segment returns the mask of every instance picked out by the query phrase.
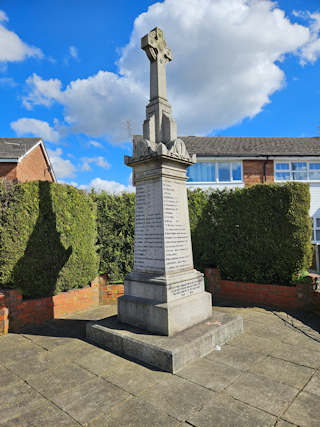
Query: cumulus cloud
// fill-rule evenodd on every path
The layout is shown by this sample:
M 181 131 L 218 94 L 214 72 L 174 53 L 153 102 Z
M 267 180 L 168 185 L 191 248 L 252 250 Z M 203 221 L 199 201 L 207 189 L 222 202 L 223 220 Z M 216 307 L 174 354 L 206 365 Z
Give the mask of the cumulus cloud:
M 11 128 L 15 131 L 18 136 L 27 135 L 32 135 L 36 137 L 40 137 L 47 141 L 52 142 L 58 142 L 59 138 L 59 133 L 50 126 L 48 122 L 36 119 L 30 118 L 21 118 L 16 121 L 10 123 Z
M 77 60 L 79 59 L 78 54 L 78 49 L 74 46 L 70 46 L 69 49 L 69 53 L 72 58 Z
M 17 86 L 17 84 L 14 79 L 13 79 L 10 77 L 4 77 L 0 78 L 0 86 L 3 88 L 11 88 Z
M 28 57 L 37 57 L 41 58 L 43 55 L 40 49 L 29 45 L 22 41 L 18 35 L 14 32 L 7 29 L 6 24 L 9 20 L 7 16 L 4 11 L 0 10 L 0 62 L 4 62 L 21 61 Z
M 75 167 L 71 162 L 70 160 L 64 159 L 62 157 L 62 149 L 58 147 L 55 151 L 50 149 L 47 149 L 48 154 L 53 167 L 54 172 L 57 178 L 57 179 L 64 178 L 73 178 L 75 175 L 76 168 Z
M 293 14 L 297 17 L 301 18 L 309 22 L 310 33 L 310 37 L 307 43 L 302 47 L 300 52 L 301 56 L 301 64 L 304 65 L 308 62 L 313 63 L 320 57 L 320 12 L 314 13 L 310 13 L 309 11 L 305 12 L 299 11 L 294 11 Z
M 18 136 L 22 136 L 31 135 L 36 137 L 40 137 L 47 141 L 52 142 L 58 142 L 59 138 L 59 133 L 53 128 L 45 121 L 40 120 L 31 118 L 22 118 L 10 123 L 11 128 L 15 131 Z
M 97 141 L 93 140 L 91 140 L 88 142 L 89 146 L 93 146 L 97 148 L 103 148 L 103 145 Z
M 197 134 L 202 136 L 214 130 L 228 127 L 246 118 L 256 116 L 270 100 L 270 96 L 284 85 L 285 77 L 280 64 L 286 54 L 292 53 L 306 60 L 313 62 L 317 54 L 318 32 L 316 24 L 309 26 L 291 22 L 272 0 L 184 0 L 166 0 L 161 3 L 156 3 L 136 18 L 129 43 L 122 51 L 118 64 L 119 73 L 100 71 L 86 79 L 78 79 L 63 88 L 59 79 L 44 80 L 35 74 L 28 79 L 29 93 L 24 102 L 29 107 L 35 104 L 50 105 L 53 101 L 64 105 L 64 118 L 71 131 L 84 133 L 90 137 L 101 137 L 115 143 L 129 140 L 129 127 L 135 133 L 141 132 L 145 106 L 149 92 L 149 62 L 140 48 L 140 38 L 154 27 L 159 25 L 164 31 L 166 40 L 174 55 L 173 62 L 167 65 L 168 96 L 178 123 L 179 135 Z
M 81 170 L 84 171 L 89 171 L 93 168 L 91 168 L 91 164 L 95 164 L 100 167 L 107 169 L 111 166 L 110 165 L 102 156 L 97 156 L 99 157 L 95 157 L 89 158 L 90 157 L 85 157 L 81 159 L 82 161 Z
M 126 186 L 115 181 L 104 180 L 100 178 L 95 178 L 87 185 L 81 185 L 80 184 L 79 189 L 83 189 L 89 191 L 93 189 L 98 192 L 105 191 L 109 193 L 133 192 L 136 191 L 134 187 L 130 185 Z

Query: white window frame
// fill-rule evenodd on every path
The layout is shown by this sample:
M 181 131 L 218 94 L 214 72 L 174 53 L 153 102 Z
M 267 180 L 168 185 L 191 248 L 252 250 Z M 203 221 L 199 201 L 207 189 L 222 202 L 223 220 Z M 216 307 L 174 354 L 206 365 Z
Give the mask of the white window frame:
M 316 163 L 320 164 L 320 160 L 306 160 L 298 159 L 292 160 L 284 159 L 282 160 L 274 161 L 274 181 L 277 182 L 285 182 L 289 181 L 296 182 L 320 182 L 320 179 L 315 180 L 309 178 L 309 173 L 310 169 L 309 167 L 310 163 Z M 307 168 L 306 171 L 307 175 L 307 179 L 305 180 L 296 180 L 292 179 L 293 173 L 295 172 L 299 172 L 299 170 L 293 170 L 292 167 L 292 163 L 306 163 Z M 276 175 L 277 171 L 279 173 L 284 173 L 289 172 L 291 178 L 287 179 L 277 179 Z M 276 167 L 277 164 L 282 164 L 284 163 L 288 163 L 289 165 L 289 169 L 283 170 L 277 170 Z M 301 172 L 306 172 L 302 170 Z M 319 172 L 320 174 L 320 170 L 319 168 Z
M 311 242 L 314 243 L 320 243 L 320 238 L 318 241 L 316 238 L 316 231 L 320 231 L 320 223 L 318 227 L 317 224 L 317 219 L 320 220 L 320 217 L 313 217 L 311 218 L 312 222 L 312 235 Z
M 243 183 L 243 164 L 242 160 L 236 160 L 224 159 L 214 160 L 202 158 L 197 160 L 197 163 L 211 163 L 215 165 L 215 172 L 214 170 L 216 180 L 214 181 L 187 181 L 187 184 L 239 184 Z M 220 163 L 229 163 L 231 181 L 219 181 L 218 170 L 218 164 Z M 232 164 L 234 164 L 236 163 L 240 164 L 241 173 L 241 177 L 240 180 L 233 180 L 232 173 Z

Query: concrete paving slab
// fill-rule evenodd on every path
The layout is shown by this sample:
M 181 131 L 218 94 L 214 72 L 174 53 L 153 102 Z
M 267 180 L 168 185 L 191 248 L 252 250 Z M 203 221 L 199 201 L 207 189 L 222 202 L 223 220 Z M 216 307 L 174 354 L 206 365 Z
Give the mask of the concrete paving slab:
M 35 357 L 42 352 L 47 351 L 40 347 L 36 346 L 29 342 L 17 342 L 16 346 L 7 346 L 9 347 L 3 346 L 0 350 L 0 364 L 5 366 L 9 366 L 15 362 L 23 360 L 28 357 Z
M 275 357 L 280 358 L 284 360 L 290 361 L 294 363 L 313 368 L 320 368 L 320 353 L 305 347 L 303 348 L 290 345 L 283 343 L 279 346 L 274 346 L 270 348 L 269 354 Z
M 8 421 L 14 418 L 23 415 L 27 411 L 29 406 L 31 407 L 33 404 L 38 403 L 44 404 L 47 403 L 45 399 L 28 385 L 24 383 L 20 384 L 20 382 L 18 385 L 14 384 L 8 387 L 2 388 L 0 390 L 0 406 L 1 422 L 5 424 Z
M 304 391 L 311 393 L 320 397 L 320 374 L 318 370 L 311 379 L 310 381 L 304 389 Z
M 119 322 L 116 316 L 112 316 L 95 323 L 87 324 L 87 338 L 91 341 L 127 357 L 133 358 L 139 361 L 169 372 L 173 373 L 177 372 L 189 363 L 209 353 L 217 344 L 221 345 L 243 332 L 243 325 L 242 318 L 213 310 L 211 318 L 190 328 L 180 332 L 173 336 L 167 336 L 157 335 Z
M 80 383 L 84 383 L 96 377 L 84 369 L 78 366 L 71 364 L 62 366 L 56 365 L 45 371 L 38 374 L 33 375 L 28 378 L 28 383 L 46 397 L 50 399 L 59 394 L 75 387 Z
M 0 366 L 0 389 L 3 388 L 7 387 L 16 383 L 20 383 L 23 381 L 11 371 L 4 367 Z
M 204 408 L 188 417 L 187 420 L 190 424 L 199 427 L 210 427 L 214 426 L 233 427 L 254 427 L 261 426 L 265 427 L 270 426 L 274 426 L 277 418 L 265 412 L 249 406 L 232 398 L 232 397 L 225 395 L 221 395 L 212 401 Z
M 314 351 L 320 351 L 320 337 L 319 333 L 317 339 L 312 336 L 307 335 L 297 330 L 296 332 L 295 330 L 285 335 L 284 339 L 283 337 L 283 343 L 291 345 L 296 346 L 300 348 L 307 348 Z
M 262 375 L 249 373 L 244 373 L 237 379 L 226 389 L 226 393 L 241 401 L 260 409 L 264 410 L 279 417 L 294 398 L 298 392 L 295 388 L 279 382 Z
M 7 427 L 43 427 L 41 426 L 50 427 L 64 426 L 73 427 L 79 427 L 79 424 L 76 422 L 68 415 L 50 403 L 46 401 L 39 404 L 39 403 L 32 405 L 27 406 L 21 414 L 14 417 L 4 423 L 0 422 L 0 425 Z
M 102 349 L 91 344 L 92 349 L 86 353 L 87 354 L 75 360 L 75 363 L 83 367 L 94 374 L 102 377 L 106 373 L 112 371 L 116 371 L 118 372 L 121 366 L 127 364 L 128 360 L 124 358 L 104 349 Z
M 131 397 L 121 404 L 117 405 L 112 408 L 108 417 L 99 416 L 98 418 L 88 424 L 89 427 L 107 426 L 110 427 L 134 427 L 138 426 L 151 427 L 155 426 L 164 427 L 162 426 L 175 427 L 181 425 L 177 420 L 150 404 L 140 399 L 133 397 Z
M 149 388 L 156 386 L 157 383 L 162 380 L 166 380 L 171 374 L 158 370 L 140 365 L 125 359 L 121 359 L 123 360 L 118 364 L 117 369 L 111 370 L 103 374 L 103 378 L 114 384 L 135 395 L 139 395 Z
M 288 421 L 300 426 L 313 427 L 318 427 L 320 424 L 320 415 L 319 396 L 309 393 L 302 391 L 298 396 L 293 402 L 286 412 L 281 417 Z
M 229 345 L 222 346 L 220 351 L 215 350 L 208 354 L 205 358 L 214 361 L 221 362 L 224 364 L 240 370 L 247 370 L 254 364 L 265 357 L 263 354 L 254 352 L 246 348 L 242 348 Z
M 155 387 L 150 388 L 141 395 L 140 398 L 150 403 L 154 406 L 164 411 L 169 415 L 181 421 L 187 420 L 194 412 L 198 412 L 209 402 L 216 399 L 217 393 L 178 377 L 174 375 L 169 375 L 165 381 L 157 383 Z
M 305 386 L 312 376 L 314 372 L 313 369 L 269 356 L 254 364 L 250 370 L 251 373 L 256 373 L 261 374 L 270 378 L 284 383 L 295 387 L 299 389 Z
M 74 338 L 62 337 L 49 336 L 45 336 L 30 334 L 22 334 L 25 338 L 46 350 L 50 350 L 65 344 L 74 340 Z
M 182 378 L 189 380 L 192 382 L 203 386 L 214 391 L 220 391 L 224 389 L 233 382 L 237 378 L 241 375 L 242 371 L 226 365 L 219 362 L 206 359 L 201 359 L 181 370 L 177 375 Z
M 280 419 L 279 419 L 275 425 L 277 427 L 300 427 L 295 424 L 291 423 L 290 423 L 284 420 Z
M 131 396 L 128 393 L 116 386 L 100 378 L 96 377 L 90 381 L 77 385 L 70 390 L 55 396 L 52 398 L 53 402 L 61 408 L 80 423 L 83 424 L 87 424 L 97 417 L 98 414 L 102 415 L 109 414 L 113 405 L 126 400 Z
M 244 334 L 234 338 L 233 340 L 229 342 L 229 346 L 234 346 L 238 348 L 242 348 L 266 355 L 270 354 L 272 348 L 276 348 L 281 347 L 282 343 L 279 341 L 272 338 L 268 334 L 268 338 L 264 338 L 252 335 L 246 332 Z

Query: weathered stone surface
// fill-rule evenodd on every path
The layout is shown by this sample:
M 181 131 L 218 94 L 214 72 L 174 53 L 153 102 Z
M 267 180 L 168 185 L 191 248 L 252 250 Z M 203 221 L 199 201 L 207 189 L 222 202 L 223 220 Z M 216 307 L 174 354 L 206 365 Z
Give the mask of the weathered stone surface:
M 198 385 L 199 384 L 194 384 L 176 376 L 169 376 L 162 382 L 157 383 L 157 386 L 147 390 L 139 397 L 164 411 L 171 416 L 182 421 L 186 420 L 195 412 L 197 412 L 205 406 L 211 401 L 215 399 L 217 394 Z
M 217 344 L 221 345 L 242 332 L 243 327 L 242 318 L 218 312 L 213 311 L 212 316 L 208 320 L 181 332 L 173 336 L 164 336 L 151 334 L 146 331 L 125 325 L 119 322 L 115 316 L 107 318 L 95 323 L 91 323 L 87 325 L 87 337 L 92 341 L 102 346 L 125 356 L 130 357 L 150 365 L 169 372 L 177 372 L 185 366 L 198 358 L 206 355 L 214 349 Z
M 297 389 L 269 378 L 263 375 L 248 373 L 243 373 L 237 380 L 226 389 L 226 393 L 241 401 L 260 409 L 264 410 L 274 415 L 279 416 L 293 399 L 297 393 Z
M 70 364 L 58 369 L 54 366 L 46 371 L 36 374 L 32 376 L 28 379 L 28 383 L 33 387 L 40 391 L 42 394 L 51 399 L 55 396 L 61 393 L 78 385 L 80 377 L 82 382 L 88 381 L 96 376 L 83 369 L 80 367 Z
M 36 427 L 40 426 L 53 427 L 62 426 L 75 427 L 80 425 L 76 422 L 69 416 L 53 405 L 46 401 L 41 403 L 30 405 L 24 408 L 23 412 L 6 421 L 2 424 L 0 420 L 0 425 L 4 425 L 7 427 L 26 426 L 30 427 L 32 426 Z
M 298 365 L 284 360 L 275 358 L 270 356 L 254 364 L 254 365 L 249 372 L 253 372 L 264 375 L 270 378 L 298 388 L 302 388 L 306 384 L 313 374 L 313 369 L 303 366 Z
M 183 369 L 178 373 L 178 376 L 199 384 L 205 387 L 214 391 L 221 391 L 229 385 L 237 378 L 241 375 L 242 371 L 232 367 L 225 365 L 222 363 L 210 361 L 210 360 L 204 358 L 199 360 Z
M 113 427 L 142 426 L 160 426 L 176 427 L 181 424 L 178 421 L 166 414 L 166 412 L 160 410 L 149 403 L 144 402 L 143 400 L 132 397 L 122 403 L 112 408 L 108 416 L 100 416 L 89 424 L 89 427 L 108 426 Z
M 270 426 L 274 426 L 276 421 L 276 417 L 238 401 L 226 395 L 220 396 L 209 402 L 203 409 L 186 418 L 191 425 L 199 427 L 226 426 L 235 427 L 243 426 L 248 427 L 254 427 L 261 426 L 265 427 Z
M 116 386 L 100 378 L 95 378 L 90 381 L 81 384 L 64 393 L 53 397 L 52 401 L 56 404 L 80 423 L 83 424 L 87 423 L 94 419 L 99 414 L 107 414 L 110 412 L 112 405 L 125 400 L 131 396 L 128 393 Z
M 284 414 L 282 417 L 286 420 L 300 426 L 317 427 L 319 426 L 320 414 L 319 397 L 313 394 L 309 393 L 303 391 L 303 392 L 299 394 L 292 404 Z
M 221 351 L 213 351 L 206 356 L 207 359 L 217 362 L 221 362 L 226 365 L 236 368 L 240 370 L 247 370 L 253 366 L 256 362 L 260 360 L 265 357 L 261 353 L 257 353 L 245 348 L 242 348 L 229 345 L 222 346 Z
M 314 394 L 320 397 L 320 375 L 319 371 L 316 371 L 314 375 L 311 379 L 310 381 L 305 388 L 304 391 Z

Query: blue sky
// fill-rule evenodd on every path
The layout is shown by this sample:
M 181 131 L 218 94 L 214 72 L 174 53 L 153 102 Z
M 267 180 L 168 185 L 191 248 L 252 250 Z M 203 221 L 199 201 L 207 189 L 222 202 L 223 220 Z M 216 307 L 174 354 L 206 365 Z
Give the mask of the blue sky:
M 61 181 L 71 183 L 82 188 L 103 188 L 110 191 L 129 189 L 130 169 L 123 164 L 123 156 L 131 151 L 130 135 L 141 132 L 149 90 L 148 83 L 149 62 L 139 46 L 141 37 L 156 25 L 163 28 L 168 45 L 173 50 L 174 60 L 167 66 L 168 94 L 180 135 L 271 136 L 315 136 L 320 122 L 320 0 L 280 0 L 275 3 L 267 0 L 166 0 L 162 2 L 123 0 L 114 1 L 88 0 L 0 0 L 0 136 L 41 136 L 45 141 L 56 173 Z

